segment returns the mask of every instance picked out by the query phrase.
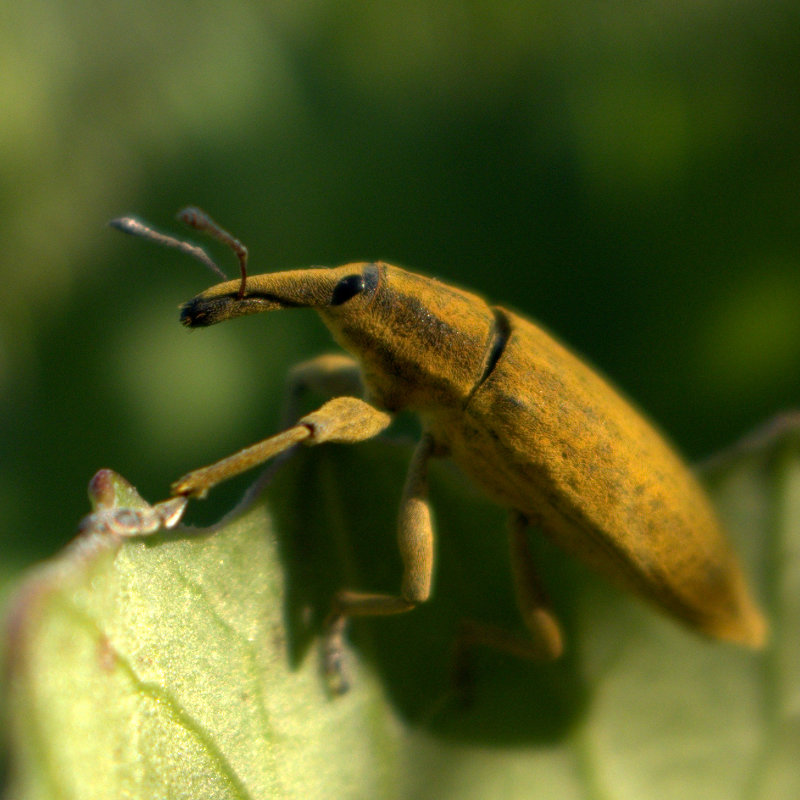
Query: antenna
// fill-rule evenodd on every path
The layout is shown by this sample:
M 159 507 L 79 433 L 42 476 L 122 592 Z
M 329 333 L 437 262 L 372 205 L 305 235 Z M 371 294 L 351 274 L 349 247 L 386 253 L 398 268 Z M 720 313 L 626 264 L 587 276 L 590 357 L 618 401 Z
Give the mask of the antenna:
M 161 232 L 133 216 L 125 216 L 110 220 L 109 225 L 121 231 L 180 251 L 196 259 L 227 281 L 227 276 L 202 248 L 189 242 Z M 246 286 L 248 250 L 243 244 L 215 222 L 208 214 L 196 207 L 191 206 L 183 209 L 178 213 L 177 218 L 193 229 L 203 232 L 229 247 L 237 257 L 241 272 L 241 282 L 238 296 L 240 300 L 244 295 Z

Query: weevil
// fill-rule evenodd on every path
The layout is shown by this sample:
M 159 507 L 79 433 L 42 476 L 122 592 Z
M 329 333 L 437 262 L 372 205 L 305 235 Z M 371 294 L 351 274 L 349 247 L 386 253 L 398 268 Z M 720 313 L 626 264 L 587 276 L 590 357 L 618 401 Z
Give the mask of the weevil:
M 541 586 L 529 548 L 526 528 L 533 526 L 591 568 L 685 624 L 709 636 L 756 648 L 764 645 L 768 627 L 748 589 L 740 563 L 708 499 L 695 477 L 655 427 L 595 370 L 529 319 L 462 289 L 386 263 L 374 262 L 246 276 L 214 286 L 183 305 L 180 320 L 190 328 L 205 327 L 249 314 L 293 308 L 314 308 L 349 357 L 321 357 L 295 371 L 295 379 L 339 387 L 340 394 L 283 431 L 212 465 L 187 474 L 172 485 L 172 497 L 201 497 L 217 483 L 285 452 L 298 444 L 357 443 L 384 432 L 395 413 L 405 409 L 417 413 L 422 429 L 400 498 L 397 535 L 404 570 L 398 594 L 367 594 L 346 589 L 335 596 L 329 622 L 329 668 L 335 672 L 344 624 L 348 617 L 405 613 L 430 598 L 434 565 L 434 530 L 428 494 L 427 467 L 432 458 L 450 457 L 491 499 L 507 509 L 511 572 L 519 611 L 530 635 L 527 644 L 476 628 L 472 637 L 533 657 L 554 658 L 563 651 L 560 627 Z

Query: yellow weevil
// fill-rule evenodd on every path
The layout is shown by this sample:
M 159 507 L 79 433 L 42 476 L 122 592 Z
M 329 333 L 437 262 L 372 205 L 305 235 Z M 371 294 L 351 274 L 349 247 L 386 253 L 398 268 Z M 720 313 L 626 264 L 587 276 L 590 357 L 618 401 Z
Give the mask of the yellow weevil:
M 201 496 L 218 483 L 302 443 L 359 442 L 375 437 L 390 424 L 392 414 L 406 408 L 418 414 L 422 428 L 399 504 L 398 539 L 404 570 L 399 594 L 366 594 L 348 590 L 337 593 L 329 621 L 328 667 L 335 674 L 345 619 L 351 616 L 388 615 L 409 611 L 429 598 L 433 571 L 434 535 L 427 492 L 427 464 L 432 457 L 450 457 L 493 500 L 508 509 L 511 568 L 518 605 L 531 638 L 526 645 L 487 629 L 473 628 L 473 638 L 533 657 L 554 658 L 563 651 L 560 629 L 537 578 L 525 535 L 529 524 L 541 529 L 552 541 L 626 589 L 704 634 L 752 647 L 764 645 L 768 626 L 750 595 L 739 563 L 706 495 L 691 472 L 650 423 L 595 371 L 528 319 L 465 291 L 385 263 L 355 263 L 333 268 L 311 268 L 246 277 L 244 248 L 197 209 L 186 209 L 181 218 L 232 245 L 240 257 L 243 277 L 214 286 L 182 306 L 181 321 L 189 327 L 203 327 L 244 315 L 289 308 L 314 308 L 342 347 L 356 358 L 324 356 L 296 369 L 294 379 L 332 386 L 363 386 L 365 400 L 350 393 L 332 399 L 288 429 L 205 468 L 192 471 L 172 485 L 172 498 Z M 115 227 L 163 240 L 130 217 L 114 221 Z M 174 239 L 167 244 L 187 249 L 187 244 Z

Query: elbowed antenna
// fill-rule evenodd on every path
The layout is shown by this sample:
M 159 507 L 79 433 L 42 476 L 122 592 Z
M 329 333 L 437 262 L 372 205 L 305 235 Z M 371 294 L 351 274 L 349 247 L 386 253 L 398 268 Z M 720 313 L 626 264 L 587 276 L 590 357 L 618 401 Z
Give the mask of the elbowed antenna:
M 132 216 L 126 216 L 111 220 L 109 225 L 124 232 L 183 252 L 199 261 L 226 280 L 227 276 L 202 248 L 173 236 L 159 232 L 151 226 Z M 241 275 L 237 297 L 242 300 L 246 289 L 248 251 L 245 245 L 218 224 L 205 212 L 193 205 L 178 211 L 177 218 L 193 229 L 203 232 L 230 248 L 239 260 Z
M 237 257 L 240 265 L 241 279 L 238 295 L 240 300 L 244 295 L 246 286 L 247 274 L 248 248 L 217 223 L 205 212 L 195 206 L 189 206 L 178 212 L 177 218 L 192 228 L 206 233 L 231 249 Z
M 149 225 L 132 216 L 126 216 L 113 219 L 109 222 L 109 226 L 128 234 L 151 241 L 164 246 L 176 249 L 194 258 L 219 275 L 224 279 L 228 280 L 227 276 L 202 248 L 188 242 L 158 231 Z

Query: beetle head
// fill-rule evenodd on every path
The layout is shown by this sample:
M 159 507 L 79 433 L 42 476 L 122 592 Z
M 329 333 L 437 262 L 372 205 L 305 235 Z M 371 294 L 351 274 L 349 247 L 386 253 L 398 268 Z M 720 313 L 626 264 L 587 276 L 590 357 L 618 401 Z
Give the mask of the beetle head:
M 192 327 L 206 326 L 238 316 L 286 308 L 307 307 L 315 309 L 332 332 L 337 342 L 361 361 L 366 385 L 374 401 L 390 410 L 464 401 L 482 374 L 494 329 L 494 314 L 482 299 L 437 281 L 382 263 L 356 263 L 334 268 L 314 268 L 249 276 L 244 297 L 239 297 L 239 280 L 216 285 L 187 303 L 180 314 L 183 323 Z

